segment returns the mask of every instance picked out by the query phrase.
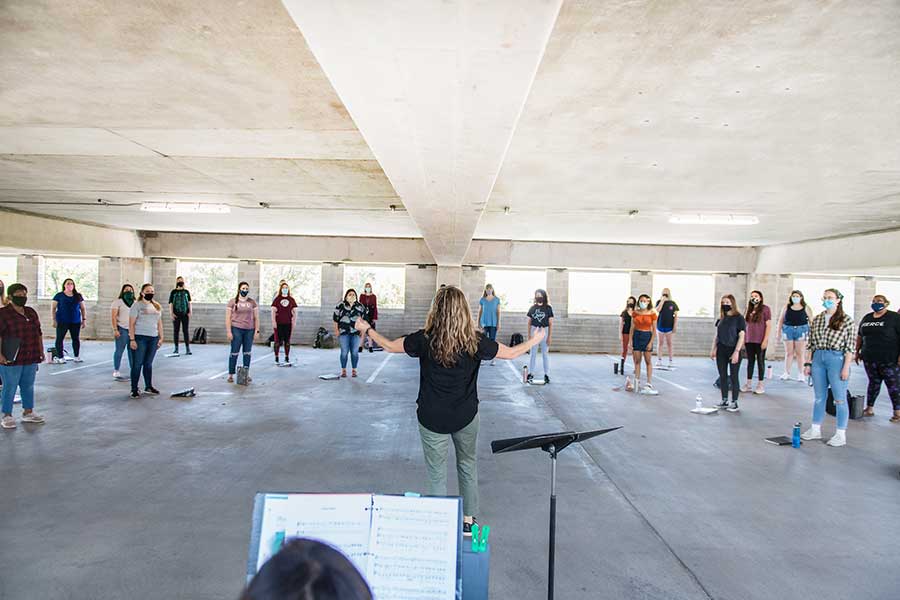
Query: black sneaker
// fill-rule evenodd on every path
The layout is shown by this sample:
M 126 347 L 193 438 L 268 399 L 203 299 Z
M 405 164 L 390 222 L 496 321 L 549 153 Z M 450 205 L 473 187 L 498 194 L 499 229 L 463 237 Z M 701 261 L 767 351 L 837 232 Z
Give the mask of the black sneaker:
M 544 378 L 544 382 L 545 384 L 549 384 L 550 383 L 550 379 L 548 375 L 545 375 Z
M 173 352 L 173 354 L 178 355 L 179 353 L 179 349 L 177 348 L 175 348 Z
M 137 391 L 132 391 L 130 394 L 130 398 L 135 399 L 140 398 L 140 393 Z
M 145 387 L 145 392 L 149 394 L 155 395 L 159 395 L 160 394 L 159 390 L 151 386 L 146 388 Z
M 527 375 L 527 380 L 526 378 L 527 383 L 533 383 L 533 376 L 534 375 L 531 374 Z
M 373 353 L 374 351 L 374 347 L 370 346 L 368 349 L 369 353 Z
M 187 348 L 185 354 L 188 355 L 192 355 L 190 348 Z
M 275 363 L 276 365 L 279 364 L 280 361 L 278 356 L 276 354 L 275 359 Z
M 717 406 L 719 407 L 717 408 L 726 408 L 729 406 L 729 402 L 727 399 L 723 399 Z
M 732 401 L 728 407 L 725 409 L 729 412 L 739 412 L 739 407 L 737 402 L 733 401 Z
M 472 525 L 477 524 L 477 519 L 473 519 L 472 523 L 464 522 L 463 525 L 463 533 L 464 537 L 472 537 Z

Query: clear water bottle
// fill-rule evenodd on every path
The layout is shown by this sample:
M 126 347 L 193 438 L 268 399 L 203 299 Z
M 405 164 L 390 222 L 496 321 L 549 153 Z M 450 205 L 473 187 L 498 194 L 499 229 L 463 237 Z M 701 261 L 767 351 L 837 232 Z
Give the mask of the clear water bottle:
M 801 444 L 801 439 L 800 435 L 801 427 L 801 422 L 797 422 L 794 426 L 792 434 L 792 448 L 799 448 Z
M 695 408 L 699 410 L 703 408 L 703 403 L 702 394 L 698 393 L 695 400 Z

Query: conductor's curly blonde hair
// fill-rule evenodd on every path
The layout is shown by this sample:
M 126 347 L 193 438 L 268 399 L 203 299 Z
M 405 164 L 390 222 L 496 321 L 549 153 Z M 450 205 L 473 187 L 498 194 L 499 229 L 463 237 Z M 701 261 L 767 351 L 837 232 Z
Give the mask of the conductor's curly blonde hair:
M 453 367 L 462 353 L 474 357 L 477 352 L 479 340 L 471 310 L 466 295 L 460 289 L 452 286 L 445 286 L 438 290 L 426 320 L 425 331 L 428 340 L 431 357 L 438 363 L 445 367 Z

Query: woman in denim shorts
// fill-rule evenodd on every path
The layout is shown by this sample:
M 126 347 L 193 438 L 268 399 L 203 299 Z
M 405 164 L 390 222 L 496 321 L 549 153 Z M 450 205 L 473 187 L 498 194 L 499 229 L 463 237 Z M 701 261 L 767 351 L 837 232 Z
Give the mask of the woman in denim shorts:
M 801 291 L 793 290 L 787 305 L 783 311 L 779 320 L 779 327 L 785 347 L 785 366 L 784 373 L 780 376 L 780 380 L 788 380 L 792 378 L 792 366 L 795 358 L 798 370 L 796 381 L 805 381 L 802 367 L 804 360 L 809 332 L 809 325 L 812 314 Z

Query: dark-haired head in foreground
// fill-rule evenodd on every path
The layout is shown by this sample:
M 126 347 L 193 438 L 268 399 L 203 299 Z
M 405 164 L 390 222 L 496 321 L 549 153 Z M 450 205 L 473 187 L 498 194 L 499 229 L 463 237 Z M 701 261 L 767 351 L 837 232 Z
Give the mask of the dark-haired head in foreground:
M 337 550 L 323 543 L 307 539 L 295 539 L 284 545 L 280 551 L 266 562 L 241 595 L 240 600 L 372 600 L 372 595 L 365 580 L 348 558 Z

